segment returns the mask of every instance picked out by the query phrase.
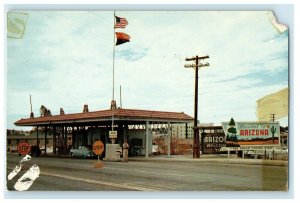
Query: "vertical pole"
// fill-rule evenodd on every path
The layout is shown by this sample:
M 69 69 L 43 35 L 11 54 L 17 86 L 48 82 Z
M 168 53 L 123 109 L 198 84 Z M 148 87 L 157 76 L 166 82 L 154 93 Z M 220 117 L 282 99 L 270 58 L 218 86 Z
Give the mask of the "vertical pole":
M 113 23 L 113 37 L 114 41 L 113 46 L 113 94 L 112 97 L 114 101 L 114 76 L 115 70 L 114 72 L 115 57 L 115 12 L 114 10 Z
M 32 107 L 31 94 L 30 96 L 30 108 L 31 106 L 30 118 L 33 119 L 34 117 L 33 110 L 32 112 Z
M 73 148 L 75 143 L 74 140 L 74 126 L 72 126 L 72 146 Z
M 94 142 L 93 141 L 93 126 L 91 126 L 91 144 L 92 146 Z
M 185 136 L 187 140 L 188 138 L 188 125 L 189 124 L 185 123 Z
M 170 147 L 171 149 L 170 142 L 171 137 L 170 134 L 170 122 L 168 122 L 168 156 L 166 157 L 170 158 Z
M 67 141 L 68 141 L 67 134 L 68 134 L 67 131 L 67 126 L 65 126 L 65 132 L 64 143 L 64 147 L 65 153 L 66 155 L 68 150 Z
M 31 112 L 32 114 L 32 107 L 31 94 L 30 96 L 30 100 Z
M 122 93 L 121 84 L 120 87 L 120 108 L 122 108 Z
M 52 141 L 53 139 L 53 145 L 52 143 L 53 149 L 53 154 L 56 154 L 56 126 L 53 126 L 53 136 L 52 134 L 53 138 Z
M 114 41 L 113 46 L 113 83 L 112 98 L 112 102 L 114 102 L 114 89 L 115 73 L 115 67 L 114 69 L 115 63 L 115 12 L 114 10 L 113 23 L 113 43 Z M 112 131 L 114 131 L 114 105 L 112 108 Z
M 267 153 L 265 149 L 264 158 L 265 160 L 267 156 Z
M 76 148 L 80 147 L 79 146 L 79 126 L 75 127 L 77 128 L 76 133 Z
M 47 153 L 47 143 L 46 145 L 47 141 L 47 126 L 45 126 L 45 139 L 44 143 L 45 149 L 45 157 Z
M 198 60 L 199 60 L 198 56 L 196 56 L 196 60 L 195 75 L 195 88 L 194 105 L 194 135 L 193 152 L 193 158 L 200 158 L 200 154 L 199 139 L 199 131 L 197 127 L 198 121 Z
M 37 131 L 37 147 L 39 147 L 39 138 L 38 129 L 39 127 L 38 126 L 36 127 Z
M 149 131 L 149 121 L 146 121 L 146 135 L 145 150 L 145 158 L 148 158 L 148 145 Z

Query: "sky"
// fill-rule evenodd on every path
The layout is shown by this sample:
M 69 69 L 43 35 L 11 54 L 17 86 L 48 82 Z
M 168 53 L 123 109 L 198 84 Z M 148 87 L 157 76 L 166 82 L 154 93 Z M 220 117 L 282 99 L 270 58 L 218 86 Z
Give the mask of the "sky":
M 184 60 L 196 56 L 210 55 L 203 63 L 209 62 L 210 66 L 200 68 L 199 73 L 199 95 L 198 118 L 201 123 L 213 123 L 219 126 L 223 121 L 228 122 L 232 116 L 237 121 L 257 121 L 256 101 L 267 95 L 288 87 L 288 32 L 279 33 L 270 22 L 267 11 L 116 11 L 117 16 L 126 18 L 129 23 L 125 29 L 113 29 L 114 18 L 113 11 L 29 11 L 25 32 L 22 39 L 7 38 L 6 96 L 7 118 L 6 125 L 8 129 L 21 129 L 12 123 L 22 118 L 28 118 L 30 114 L 29 94 L 32 98 L 34 116 L 39 117 L 39 109 L 42 104 L 50 109 L 53 115 L 59 114 L 60 107 L 67 113 L 77 113 L 82 112 L 84 104 L 88 104 L 90 111 L 109 109 L 112 95 L 114 32 L 119 31 L 131 36 L 130 42 L 115 47 L 115 99 L 120 106 L 119 89 L 122 85 L 122 108 L 182 112 L 194 117 L 194 70 L 183 66 L 194 62 Z M 287 117 L 279 120 L 282 126 L 287 126 Z

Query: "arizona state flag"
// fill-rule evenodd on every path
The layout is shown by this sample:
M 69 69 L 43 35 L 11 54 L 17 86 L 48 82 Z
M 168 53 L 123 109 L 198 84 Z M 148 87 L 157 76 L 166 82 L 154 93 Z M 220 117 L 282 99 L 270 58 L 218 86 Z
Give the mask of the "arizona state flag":
M 130 36 L 122 32 L 115 32 L 116 34 L 117 39 L 116 46 L 124 43 L 129 42 Z

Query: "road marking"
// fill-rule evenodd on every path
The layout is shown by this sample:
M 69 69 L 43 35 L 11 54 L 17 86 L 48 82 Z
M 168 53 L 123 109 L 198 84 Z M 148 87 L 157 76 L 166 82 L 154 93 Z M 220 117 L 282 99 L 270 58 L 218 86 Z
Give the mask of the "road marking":
M 131 185 L 119 183 L 114 183 L 102 181 L 96 180 L 87 179 L 83 178 L 79 178 L 77 177 L 64 175 L 56 174 L 46 172 L 42 172 L 40 173 L 44 175 L 51 176 L 61 178 L 69 179 L 72 180 L 85 182 L 90 183 L 99 184 L 108 186 L 113 187 L 123 188 L 132 190 L 147 191 L 159 191 L 154 189 L 143 187 L 142 187 Z
M 14 186 L 15 189 L 19 191 L 25 191 L 29 189 L 35 180 L 39 177 L 40 171 L 39 167 L 35 164 L 20 178 L 18 180 Z
M 150 184 L 152 185 L 147 184 L 147 186 L 146 184 L 147 188 L 155 188 L 152 190 L 156 191 L 160 191 L 165 190 L 169 191 L 170 190 L 175 190 L 178 188 L 176 187 L 166 186 L 162 186 L 162 184 Z M 131 182 L 131 183 L 126 184 L 129 185 L 143 185 L 144 187 L 145 183 L 146 182 L 143 182 L 139 184 L 139 182 L 134 182 L 136 183 Z

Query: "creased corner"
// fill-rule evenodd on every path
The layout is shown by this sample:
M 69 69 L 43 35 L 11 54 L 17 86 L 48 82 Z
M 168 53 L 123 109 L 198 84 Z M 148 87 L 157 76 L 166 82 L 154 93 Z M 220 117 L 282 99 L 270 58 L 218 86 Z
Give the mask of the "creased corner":
M 7 15 L 7 37 L 9 38 L 22 39 L 25 31 L 26 26 L 28 19 L 28 15 L 27 13 L 15 12 L 8 12 Z
M 269 20 L 272 25 L 276 30 L 279 34 L 282 34 L 288 30 L 288 26 L 287 26 L 283 24 L 279 23 L 276 17 L 274 12 L 272 11 L 268 11 L 267 13 Z

